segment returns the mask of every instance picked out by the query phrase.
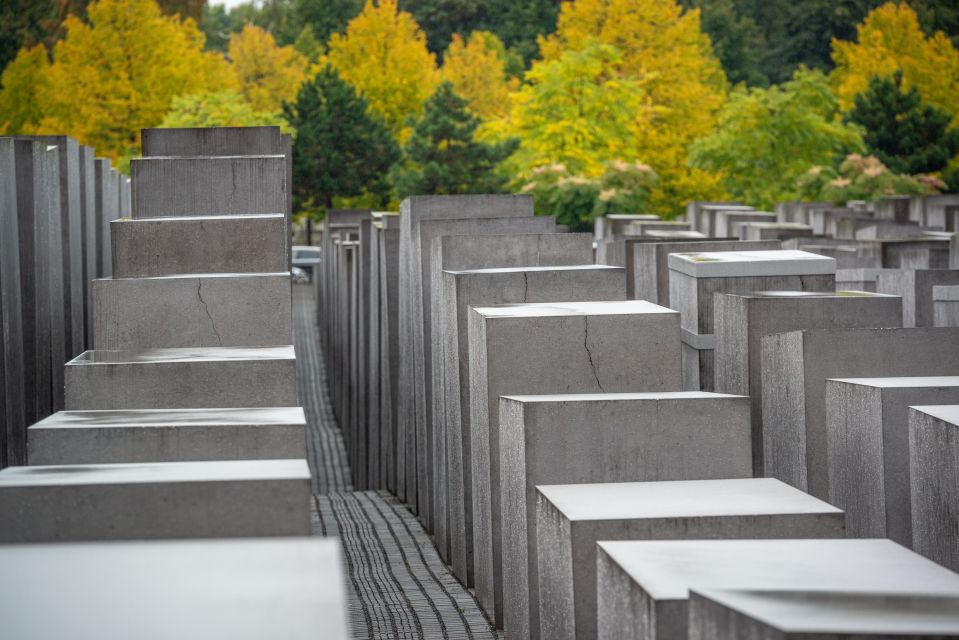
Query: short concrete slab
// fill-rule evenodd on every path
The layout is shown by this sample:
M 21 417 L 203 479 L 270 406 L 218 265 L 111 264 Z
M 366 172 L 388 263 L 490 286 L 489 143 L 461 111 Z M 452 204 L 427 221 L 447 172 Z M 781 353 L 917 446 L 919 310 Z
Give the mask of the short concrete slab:
M 258 460 L 254 461 L 234 461 L 10 467 L 0 473 L 0 542 L 33 542 L 309 535 L 310 531 L 309 507 L 310 473 L 305 460 Z
M 874 594 L 933 593 L 959 595 L 959 576 L 889 540 L 800 539 L 768 540 L 601 541 L 598 546 L 598 577 L 597 614 L 599 622 L 598 637 L 603 640 L 683 640 L 688 637 L 688 607 L 690 589 L 837 590 Z
M 959 326 L 959 286 L 934 286 L 932 295 L 933 301 L 933 325 L 941 327 L 955 327 Z
M 41 545 L 12 545 L 0 547 L 0 566 L 18 579 L 0 582 L 0 615 L 6 640 L 56 640 L 68 637 L 77 640 L 168 640 L 173 637 L 182 640 L 306 640 L 316 638 L 319 629 L 326 640 L 345 640 L 351 636 L 347 627 L 342 551 L 337 541 L 301 538 L 277 540 L 128 542 Z M 39 597 L 56 615 L 43 615 L 37 611 Z
M 303 409 L 299 407 L 275 407 L 277 408 L 78 411 L 59 412 L 28 428 L 30 465 L 103 464 L 145 462 L 169 462 L 215 460 L 290 459 L 306 458 L 306 424 Z
M 821 538 L 844 537 L 843 511 L 774 479 L 751 478 L 747 479 L 557 485 L 538 486 L 537 509 L 538 557 L 540 581 L 540 619 L 543 637 L 551 639 L 592 638 L 597 635 L 597 542 L 608 540 L 728 539 L 749 538 Z
M 908 270 L 884 270 L 877 276 L 877 292 L 902 296 L 903 302 L 903 328 L 935 326 L 934 317 L 933 286 L 959 285 L 959 269 L 910 269 Z
M 915 406 L 909 410 L 909 441 L 913 547 L 916 551 L 954 571 L 959 571 L 959 547 L 956 543 L 956 527 L 959 522 L 959 404 L 939 406 Z

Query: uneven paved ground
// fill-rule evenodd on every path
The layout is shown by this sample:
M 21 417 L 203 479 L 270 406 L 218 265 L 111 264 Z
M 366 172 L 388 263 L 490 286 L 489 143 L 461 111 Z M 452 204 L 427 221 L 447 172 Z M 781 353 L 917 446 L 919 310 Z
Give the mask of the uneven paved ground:
M 305 410 L 308 424 L 308 454 L 313 477 L 313 528 L 316 535 L 340 537 L 346 554 L 351 621 L 356 640 L 440 638 L 485 640 L 497 638 L 472 596 L 451 574 L 438 557 L 427 535 L 417 521 L 397 499 L 385 491 L 353 492 L 343 442 L 330 407 L 315 315 L 315 304 L 311 286 L 294 285 L 294 317 L 299 399 Z

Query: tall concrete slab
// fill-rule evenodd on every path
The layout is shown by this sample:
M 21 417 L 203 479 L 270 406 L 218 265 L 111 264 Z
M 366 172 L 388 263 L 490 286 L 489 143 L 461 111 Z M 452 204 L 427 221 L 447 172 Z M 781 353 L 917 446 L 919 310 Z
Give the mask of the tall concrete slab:
M 112 271 L 110 223 L 118 217 L 116 194 L 114 190 L 115 182 L 111 176 L 110 160 L 103 158 L 95 158 L 95 189 L 97 221 L 97 268 L 95 278 L 109 277 Z
M 19 232 L 15 141 L 10 138 L 0 138 L 0 324 L 4 328 L 0 335 L 0 416 L 4 425 L 0 431 L 0 468 L 12 464 L 22 464 L 26 457 L 25 440 L 27 402 L 25 380 L 27 372 L 24 359 L 25 348 L 21 291 L 20 236 Z M 26 268 L 33 268 L 32 262 Z
M 390 228 L 389 223 L 395 220 L 397 216 L 388 216 L 383 225 L 379 247 L 380 325 L 380 427 L 383 438 L 381 444 L 383 455 L 381 459 L 383 466 L 382 473 L 386 489 L 399 496 L 399 479 L 397 475 L 397 459 L 400 454 L 397 449 L 398 372 L 399 368 L 398 309 L 399 228 Z
M 828 457 L 826 431 L 825 381 L 830 378 L 865 377 L 959 375 L 959 328 L 919 328 L 915 329 L 840 329 L 795 331 L 762 337 L 764 472 L 823 499 L 829 499 Z
M 504 305 L 472 308 L 469 320 L 470 419 L 475 578 L 477 600 L 501 628 L 503 611 L 501 532 L 493 513 L 499 513 L 501 493 L 499 404 L 499 396 L 579 392 L 594 393 L 679 390 L 679 364 L 678 313 L 644 301 L 620 302 L 568 302 Z
M 909 409 L 909 449 L 912 519 L 912 545 L 917 552 L 954 571 L 959 571 L 959 547 L 956 543 L 956 524 L 959 520 L 959 499 L 956 494 L 959 482 L 959 404 L 938 406 L 916 406 Z
M 98 276 L 98 252 L 97 235 L 98 223 L 96 201 L 96 181 L 94 151 L 92 147 L 81 145 L 79 150 L 81 221 L 83 268 L 83 299 L 85 335 L 85 349 L 93 346 L 93 314 L 91 298 L 91 281 Z

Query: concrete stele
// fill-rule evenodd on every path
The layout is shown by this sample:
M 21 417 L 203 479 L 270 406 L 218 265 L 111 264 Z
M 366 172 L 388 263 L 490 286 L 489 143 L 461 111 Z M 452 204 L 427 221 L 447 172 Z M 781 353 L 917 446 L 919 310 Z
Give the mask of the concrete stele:
M 917 552 L 954 571 L 959 571 L 959 547 L 956 543 L 956 524 L 959 520 L 959 453 L 959 404 L 940 406 L 917 406 L 910 409 L 909 418 L 912 524 L 913 547 Z

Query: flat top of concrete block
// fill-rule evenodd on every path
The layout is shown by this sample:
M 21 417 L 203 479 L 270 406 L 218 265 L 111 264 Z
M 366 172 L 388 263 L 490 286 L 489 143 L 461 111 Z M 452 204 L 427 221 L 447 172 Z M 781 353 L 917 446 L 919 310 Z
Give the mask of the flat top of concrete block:
M 131 161 L 131 166 L 135 163 L 158 162 L 156 161 L 194 162 L 199 160 L 211 162 L 223 162 L 240 160 L 243 161 L 253 161 L 266 158 L 273 159 L 285 162 L 285 156 L 281 154 L 261 154 L 257 155 L 228 155 L 206 156 L 150 156 L 133 159 Z
M 186 362 L 232 361 L 245 360 L 295 360 L 295 354 L 293 345 L 254 347 L 198 347 L 153 349 L 137 351 L 109 350 L 87 350 L 66 364 L 68 366 L 84 366 L 106 364 L 124 364 Z
M 933 300 L 950 301 L 954 301 L 959 300 L 959 286 L 953 285 L 949 286 L 945 285 L 937 285 L 933 287 Z
M 105 410 L 61 411 L 50 416 L 33 425 L 31 429 L 49 429 L 87 427 L 176 426 L 254 425 L 287 424 L 305 424 L 305 415 L 302 407 L 270 407 L 266 408 L 181 409 Z
M 900 296 L 889 294 L 884 294 L 872 292 L 856 291 L 816 292 L 798 291 L 759 291 L 761 292 L 737 293 L 723 293 L 720 295 L 725 295 L 744 298 L 778 299 L 787 298 L 791 299 L 796 298 L 813 298 L 817 299 L 824 298 L 899 298 Z
M 652 229 L 643 231 L 644 235 L 653 238 L 681 238 L 685 239 L 698 238 L 708 238 L 705 234 L 697 231 L 676 229 Z
M 688 598 L 690 588 L 824 589 L 888 592 L 944 592 L 959 595 L 959 575 L 888 539 L 755 539 L 743 540 L 608 541 L 598 543 L 609 557 L 646 592 L 658 600 L 682 600 Z
M 653 214 L 609 214 L 603 217 L 609 220 L 643 221 L 660 221 L 660 216 Z
M 553 485 L 537 486 L 540 493 L 571 521 L 682 518 L 824 513 L 829 514 L 841 514 L 841 510 L 806 493 L 773 478 L 740 479 Z
M 406 197 L 400 204 L 400 216 L 409 217 L 411 223 L 415 225 L 421 220 L 430 219 L 494 218 L 507 217 L 525 217 L 534 215 L 533 198 L 530 194 L 463 194 L 459 195 L 423 195 Z
M 730 251 L 683 253 L 673 253 L 668 256 L 668 265 L 670 269 L 696 277 L 764 276 L 769 275 L 801 275 L 834 274 L 836 270 L 836 261 L 832 258 L 800 250 L 771 250 L 767 251 Z
M 150 276 L 123 278 L 110 277 L 93 279 L 94 282 L 126 281 L 145 282 L 160 280 L 183 280 L 210 279 L 267 278 L 286 278 L 290 277 L 290 272 L 267 272 L 259 273 L 252 272 L 248 273 L 201 273 L 175 274 L 159 276 Z
M 719 210 L 752 211 L 756 211 L 753 207 L 746 205 L 730 203 L 731 204 L 706 203 L 702 203 L 698 207 L 703 210 Z
M 608 401 L 627 401 L 642 400 L 649 401 L 728 398 L 746 398 L 746 396 L 697 391 L 678 391 L 676 392 L 602 393 L 594 394 L 554 394 L 532 395 L 508 395 L 500 397 L 527 403 L 595 402 Z
M 107 640 L 157 640 L 175 638 L 182 640 L 250 640 L 266 638 L 305 640 L 321 636 L 330 640 L 348 639 L 341 547 L 334 539 L 297 538 L 34 544 L 0 545 L 0 566 L 17 580 L 0 580 L 0 610 L 3 620 L 3 636 L 9 640 L 45 638 L 75 638 Z
M 475 312 L 487 318 L 585 316 L 618 315 L 649 314 L 679 314 L 675 311 L 646 301 L 602 301 L 598 302 L 568 302 L 512 304 L 473 308 Z
M 912 408 L 927 414 L 945 422 L 959 427 L 959 405 L 926 405 L 924 406 L 913 406 Z
M 111 221 L 111 224 L 129 223 L 133 224 L 154 223 L 161 222 L 165 224 L 196 224 L 211 221 L 235 221 L 241 223 L 256 220 L 261 220 L 284 219 L 286 214 L 280 213 L 273 214 L 226 215 L 209 215 L 182 217 L 171 217 L 119 218 Z
M 284 460 L 248 460 L 181 462 L 39 466 L 15 466 L 0 470 L 0 488 L 39 486 L 72 486 L 85 485 L 240 481 L 309 480 L 311 476 L 306 460 L 302 459 Z
M 857 593 L 829 591 L 807 591 L 705 590 L 694 589 L 693 591 L 727 608 L 787 633 L 870 634 L 882 635 L 921 634 L 939 635 L 959 633 L 959 596 L 931 595 L 900 595 Z
M 508 273 L 539 272 L 568 271 L 622 271 L 623 267 L 593 264 L 586 265 L 569 265 L 547 266 L 512 267 L 500 268 L 492 268 L 444 271 L 447 273 L 458 274 L 485 274 Z
M 881 388 L 913 388 L 936 387 L 952 387 L 959 386 L 959 376 L 919 376 L 915 377 L 884 377 L 862 378 L 833 378 L 828 380 L 844 383 Z
M 799 230 L 810 230 L 813 228 L 809 225 L 800 223 L 770 222 L 753 221 L 742 223 L 743 225 L 751 228 L 768 229 Z

